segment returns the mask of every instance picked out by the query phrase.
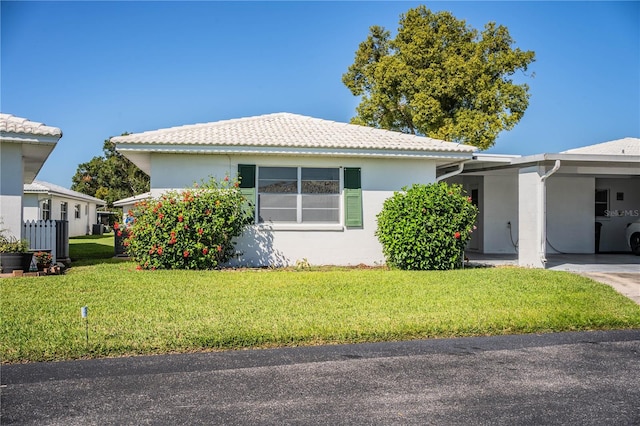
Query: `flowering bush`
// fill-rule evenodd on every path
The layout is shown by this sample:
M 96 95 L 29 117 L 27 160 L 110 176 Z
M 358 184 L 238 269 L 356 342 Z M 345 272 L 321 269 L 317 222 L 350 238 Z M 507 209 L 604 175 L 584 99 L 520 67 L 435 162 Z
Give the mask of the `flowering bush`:
M 51 253 L 43 251 L 38 251 L 33 254 L 33 256 L 35 259 L 37 264 L 43 266 L 48 266 L 50 265 L 52 261 L 52 257 Z
M 116 231 L 125 235 L 124 246 L 130 257 L 138 263 L 138 269 L 212 269 L 228 261 L 235 253 L 233 238 L 241 235 L 244 227 L 253 220 L 253 212 L 242 207 L 247 202 L 238 188 L 238 182 L 227 177 L 219 182 L 213 180 L 182 191 L 171 191 L 156 199 L 151 199 L 137 203 L 132 211 L 128 212 L 128 216 L 134 218 L 126 229 L 120 224 L 115 224 Z
M 451 185 L 441 182 L 428 185 L 414 185 L 410 188 L 405 187 L 402 192 L 395 192 L 393 196 L 385 201 L 382 210 L 378 215 L 378 227 L 376 234 L 383 247 L 383 252 L 390 267 L 410 270 L 440 270 L 453 269 L 462 265 L 464 248 L 475 228 L 474 223 L 477 216 L 477 209 L 471 202 L 471 198 L 466 196 L 460 185 Z

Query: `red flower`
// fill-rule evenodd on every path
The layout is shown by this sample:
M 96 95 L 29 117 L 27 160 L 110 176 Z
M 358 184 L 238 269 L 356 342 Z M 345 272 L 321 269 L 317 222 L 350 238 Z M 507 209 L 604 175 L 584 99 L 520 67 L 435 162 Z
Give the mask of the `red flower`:
M 467 201 L 470 202 L 472 202 L 472 198 L 471 197 L 467 197 Z
M 159 213 L 158 217 L 160 220 L 163 219 L 164 215 L 163 213 Z
M 183 222 L 183 215 L 178 215 L 178 220 L 179 222 Z
M 204 247 L 202 251 L 203 255 L 207 255 L 208 253 L 208 248 Z
M 149 251 L 149 255 L 152 255 L 154 253 L 155 249 L 155 247 L 152 247 Z
M 461 234 L 459 234 L 461 233 L 456 231 L 454 234 L 454 236 L 456 239 L 460 239 Z
M 136 270 L 142 270 L 143 269 L 141 265 L 137 265 L 136 268 Z
M 224 181 L 227 182 L 229 181 L 229 176 L 225 176 Z
M 202 235 L 204 231 L 202 228 L 199 228 L 198 230 L 198 234 Z
M 122 236 L 122 231 L 120 230 L 117 231 L 117 236 L 120 237 Z
M 158 255 L 162 255 L 163 249 L 162 247 L 158 247 L 157 249 L 157 253 Z
M 189 251 L 187 250 L 186 249 L 183 253 L 183 257 L 185 258 L 189 257 Z
M 114 224 L 114 229 L 117 229 L 115 230 L 119 229 L 119 224 L 120 223 L 116 222 Z
M 219 244 L 217 247 L 217 251 L 220 252 L 222 251 L 222 248 Z

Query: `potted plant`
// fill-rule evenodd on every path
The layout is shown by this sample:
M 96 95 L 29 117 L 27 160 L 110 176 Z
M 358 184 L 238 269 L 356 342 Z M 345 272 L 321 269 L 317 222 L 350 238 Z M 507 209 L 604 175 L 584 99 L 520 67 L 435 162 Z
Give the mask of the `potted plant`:
M 16 270 L 21 270 L 28 272 L 29 270 L 33 254 L 28 252 L 29 244 L 26 240 L 19 240 L 13 237 L 4 235 L 0 230 L 0 268 L 3 273 L 10 273 Z
M 39 271 L 42 271 L 50 267 L 52 262 L 52 256 L 50 252 L 46 251 L 36 251 L 36 252 L 32 254 L 36 261 L 37 267 Z

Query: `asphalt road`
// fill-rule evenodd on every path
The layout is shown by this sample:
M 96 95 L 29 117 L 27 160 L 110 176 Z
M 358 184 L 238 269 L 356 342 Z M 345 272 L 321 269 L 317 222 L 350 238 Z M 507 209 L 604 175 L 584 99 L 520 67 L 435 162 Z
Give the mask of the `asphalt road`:
M 452 425 L 640 425 L 640 330 L 592 332 L 431 340 L 390 343 L 239 351 L 1 366 L 1 424 L 68 425 L 222 424 L 229 425 L 309 424 Z

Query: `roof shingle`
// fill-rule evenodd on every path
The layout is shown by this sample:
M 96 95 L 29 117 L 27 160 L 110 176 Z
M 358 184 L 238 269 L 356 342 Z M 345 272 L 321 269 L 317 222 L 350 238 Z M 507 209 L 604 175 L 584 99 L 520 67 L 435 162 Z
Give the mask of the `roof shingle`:
M 33 135 L 52 136 L 62 137 L 62 131 L 58 128 L 46 125 L 42 123 L 31 121 L 27 119 L 14 116 L 10 114 L 0 113 L 0 133 L 17 133 Z
M 319 148 L 427 151 L 470 153 L 476 151 L 476 147 L 420 136 L 321 119 L 288 113 L 271 114 L 175 127 L 115 137 L 110 140 L 117 144 L 182 145 L 238 146 L 265 147 Z
M 564 151 L 561 153 L 572 154 L 582 154 L 605 155 L 627 155 L 640 156 L 640 138 L 627 137 L 622 139 L 581 147 Z

